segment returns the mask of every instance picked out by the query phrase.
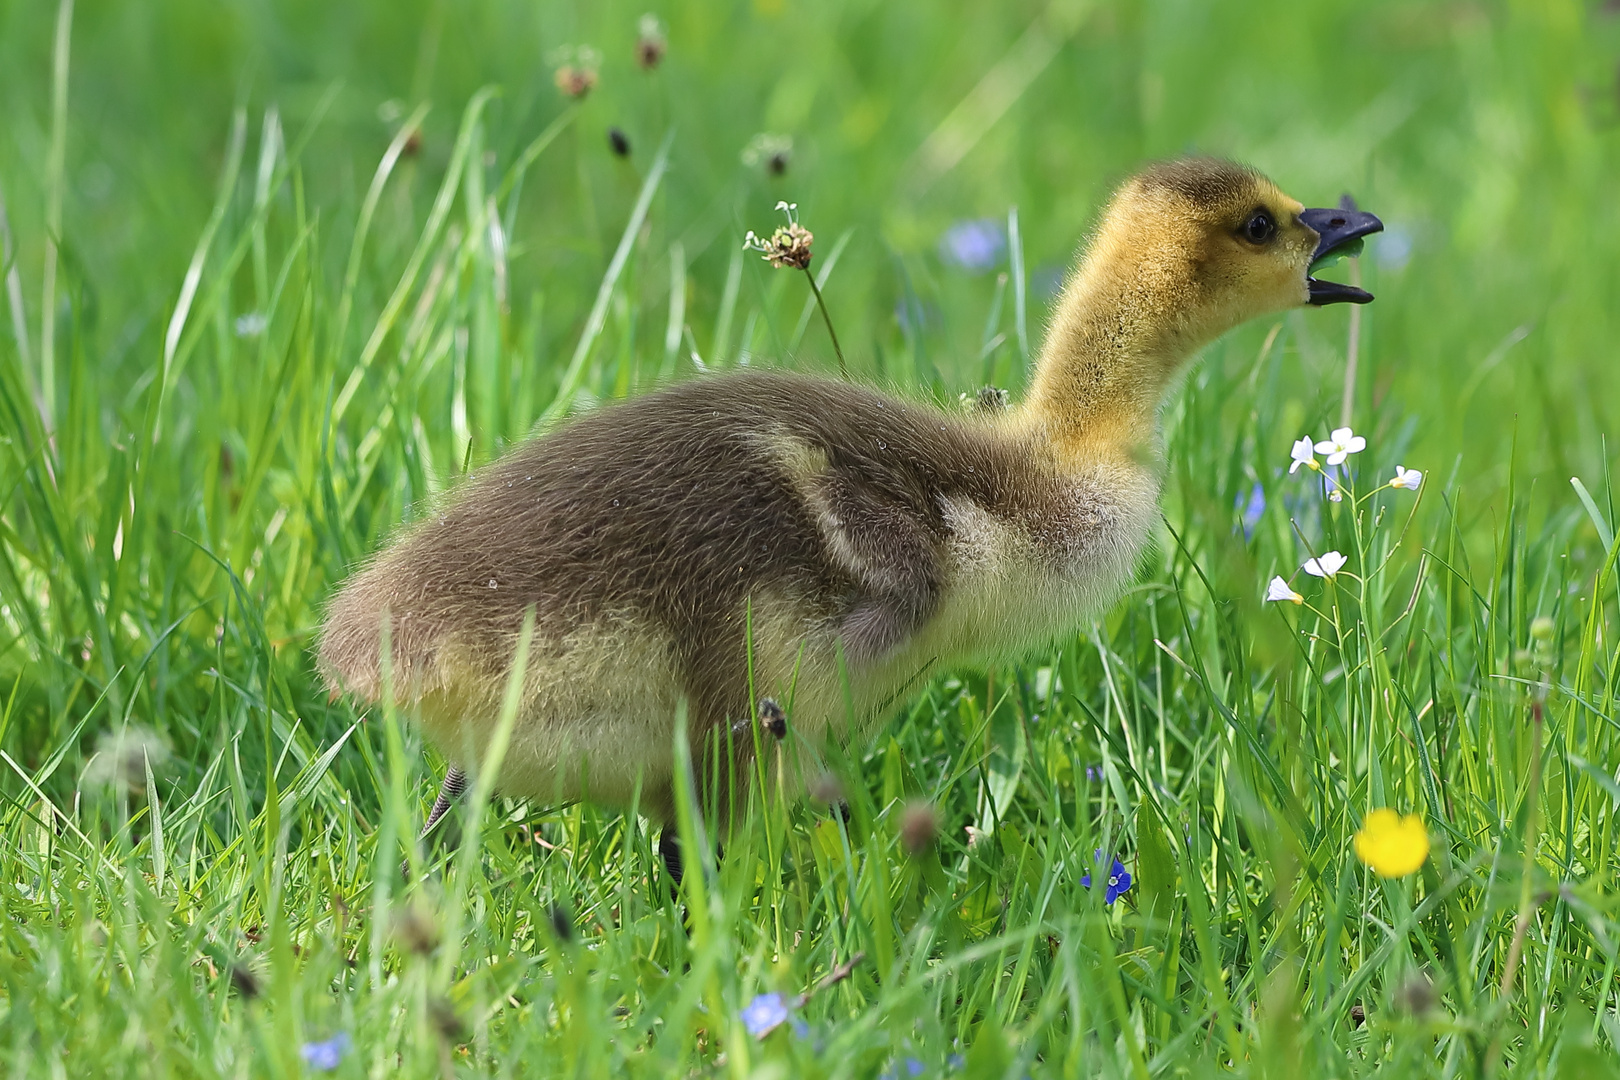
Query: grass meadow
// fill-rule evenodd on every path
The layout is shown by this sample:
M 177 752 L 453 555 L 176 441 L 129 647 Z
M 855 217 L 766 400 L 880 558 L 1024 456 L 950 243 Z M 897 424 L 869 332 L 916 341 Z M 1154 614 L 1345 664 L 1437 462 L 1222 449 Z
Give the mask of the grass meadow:
M 656 6 L 661 62 L 643 69 L 646 2 L 0 0 L 0 895 L 0 1060 L 7 1076 L 585 1076 L 1620 1077 L 1620 611 L 1614 433 L 1620 432 L 1620 13 L 1576 0 L 1330 2 L 722 0 Z M 801 274 L 774 270 L 740 246 L 795 201 L 851 375 L 953 407 L 987 382 L 1019 392 L 1060 279 L 1111 186 L 1143 161 L 1192 150 L 1243 158 L 1312 206 L 1350 194 L 1389 225 L 1354 266 L 1378 302 L 1261 320 L 1210 346 L 1164 409 L 1169 464 L 1162 528 L 1132 590 L 1102 618 L 1023 664 L 938 673 L 864 742 L 828 752 L 851 811 L 763 798 L 673 901 L 664 890 L 651 830 L 633 815 L 489 800 L 468 810 L 461 846 L 425 852 L 413 840 L 444 767 L 402 716 L 330 700 L 312 670 L 312 635 L 332 586 L 431 499 L 543 423 L 696 371 L 770 364 L 837 375 L 833 349 Z M 1369 811 L 1420 815 L 1432 847 L 1419 872 L 1385 879 L 1356 857 L 1353 839 Z M 1368 443 L 1336 481 L 1287 472 L 1291 444 L 1347 416 Z M 1115 902 L 1081 882 L 1099 851 L 1133 876 Z M 761 1037 L 750 1025 L 775 993 L 790 1017 Z M 1299 570 L 1330 548 L 1349 560 L 1331 580 Z M 1381 487 L 1399 465 L 1425 473 L 1417 492 Z M 559 89 L 558 68 L 597 82 L 578 100 Z M 1306 602 L 1263 601 L 1277 574 Z

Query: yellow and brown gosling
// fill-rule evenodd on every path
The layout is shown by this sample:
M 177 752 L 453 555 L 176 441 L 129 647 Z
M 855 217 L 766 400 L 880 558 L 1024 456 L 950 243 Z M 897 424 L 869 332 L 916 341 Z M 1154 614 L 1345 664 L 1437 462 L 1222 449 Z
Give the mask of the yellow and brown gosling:
M 1008 408 L 953 413 L 842 381 L 752 370 L 696 379 L 582 416 L 516 449 L 478 474 L 343 585 L 331 601 L 319 643 L 319 666 L 332 687 L 372 702 L 384 695 L 384 641 L 393 690 L 454 767 L 432 821 L 482 760 L 495 729 L 527 608 L 535 614 L 519 709 L 496 787 L 506 795 L 629 806 L 672 821 L 675 718 L 684 699 L 697 778 L 750 774 L 746 762 L 714 756 L 752 754 L 750 661 L 754 696 L 791 703 L 790 724 L 810 741 L 854 735 L 927 669 L 1018 656 L 1076 628 L 1112 601 L 1131 580 L 1156 515 L 1162 475 L 1158 412 L 1166 388 L 1198 348 L 1247 319 L 1303 305 L 1373 299 L 1359 290 L 1309 277 L 1312 261 L 1382 225 L 1370 213 L 1305 209 L 1256 172 L 1222 160 L 1190 159 L 1150 166 L 1114 194 L 1061 297 L 1027 397 Z

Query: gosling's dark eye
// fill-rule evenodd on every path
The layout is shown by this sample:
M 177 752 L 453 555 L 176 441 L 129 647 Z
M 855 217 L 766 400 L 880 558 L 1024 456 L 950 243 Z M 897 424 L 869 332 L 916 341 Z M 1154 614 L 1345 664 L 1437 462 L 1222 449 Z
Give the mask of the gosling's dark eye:
M 1276 223 L 1268 211 L 1261 209 L 1252 214 L 1243 227 L 1243 234 L 1250 241 L 1257 244 L 1263 244 L 1269 241 L 1276 233 Z

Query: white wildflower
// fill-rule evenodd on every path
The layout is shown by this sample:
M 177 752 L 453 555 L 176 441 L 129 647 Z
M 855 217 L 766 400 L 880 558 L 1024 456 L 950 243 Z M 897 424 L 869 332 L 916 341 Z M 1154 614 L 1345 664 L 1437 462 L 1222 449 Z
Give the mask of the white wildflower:
M 1320 469 L 1313 454 L 1314 443 L 1309 435 L 1293 443 L 1291 451 L 1292 464 L 1289 469 L 1290 474 L 1295 473 L 1302 465 L 1314 470 Z
M 1303 596 L 1293 590 L 1285 579 L 1280 576 L 1274 576 L 1269 583 L 1265 599 L 1269 602 L 1287 601 L 1297 604 L 1302 604 L 1304 600 Z
M 1365 438 L 1355 435 L 1352 429 L 1347 426 L 1333 430 L 1329 439 L 1315 444 L 1316 452 L 1327 455 L 1326 464 L 1336 466 L 1342 464 L 1350 454 L 1357 453 L 1365 449 L 1366 442 Z
M 1302 568 L 1310 575 L 1323 578 L 1330 578 L 1337 574 L 1347 562 L 1347 557 L 1337 550 L 1327 552 L 1318 558 L 1314 557 L 1306 560 Z
M 1389 483 L 1389 487 L 1400 488 L 1414 491 L 1418 490 L 1422 480 L 1423 474 L 1420 470 L 1408 470 L 1404 466 L 1396 465 L 1396 476 Z

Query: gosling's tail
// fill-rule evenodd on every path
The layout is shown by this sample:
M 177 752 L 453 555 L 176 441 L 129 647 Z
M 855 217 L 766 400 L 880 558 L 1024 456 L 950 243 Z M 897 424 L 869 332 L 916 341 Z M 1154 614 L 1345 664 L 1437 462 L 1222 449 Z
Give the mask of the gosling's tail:
M 396 700 L 412 701 L 429 689 L 443 631 L 406 560 L 384 556 L 348 580 L 330 600 L 319 636 L 316 650 L 317 668 L 334 697 L 347 693 L 369 702 L 381 701 L 388 683 Z

